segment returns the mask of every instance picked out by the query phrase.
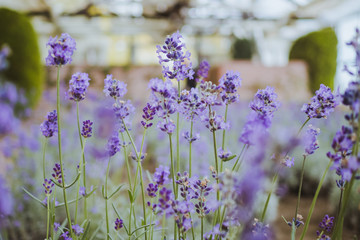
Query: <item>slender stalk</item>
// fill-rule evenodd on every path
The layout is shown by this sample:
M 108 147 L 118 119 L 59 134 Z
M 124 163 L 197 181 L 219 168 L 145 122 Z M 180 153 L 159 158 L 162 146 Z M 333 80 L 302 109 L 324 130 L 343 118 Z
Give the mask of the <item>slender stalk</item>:
M 42 161 L 43 173 L 43 180 L 45 181 L 46 176 L 45 171 L 45 157 L 47 142 L 48 141 L 46 137 L 44 140 L 43 149 L 43 157 Z
M 130 167 L 127 154 L 126 147 L 125 145 L 123 148 L 125 163 L 126 161 L 127 174 L 129 186 L 130 190 L 132 188 L 132 184 L 130 172 Z M 121 133 L 122 141 L 125 142 L 125 139 L 123 133 Z
M 81 129 L 79 117 L 79 103 L 77 100 L 76 104 L 77 110 L 77 119 L 78 131 L 81 147 L 83 149 L 82 152 L 82 163 L 83 161 L 82 167 L 83 185 L 84 185 L 85 191 L 86 193 L 86 164 L 84 150 L 84 145 L 81 134 Z M 84 198 L 84 219 L 87 219 L 87 198 Z
M 203 224 L 204 226 L 203 221 L 204 220 L 202 216 L 201 221 L 201 240 L 205 239 L 204 238 L 203 236 L 204 234 L 204 227 Z
M 232 171 L 235 171 L 236 168 L 241 156 L 242 156 L 243 153 L 247 145 L 248 144 L 244 144 L 244 145 L 235 163 L 232 169 Z
M 341 190 L 339 201 L 337 215 L 336 219 L 339 217 L 340 211 L 342 204 L 343 193 L 344 191 L 342 187 Z
M 165 238 L 165 233 L 166 219 L 166 214 L 164 211 L 162 221 L 162 235 L 161 240 L 164 240 Z
M 277 171 L 273 178 L 272 182 L 272 186 L 269 193 L 267 198 L 265 204 L 261 217 L 261 222 L 265 221 L 264 220 L 267 209 L 271 196 L 277 180 L 278 176 L 278 172 Z
M 110 239 L 109 234 L 109 225 L 108 208 L 108 184 L 107 186 L 108 182 L 109 169 L 111 157 L 109 157 L 107 168 L 106 174 L 104 192 L 105 190 L 105 205 L 106 221 L 106 227 L 107 231 L 106 238 L 108 240 Z
M 79 197 L 80 185 L 80 181 L 78 181 L 77 188 L 76 198 L 75 207 L 75 211 L 74 224 L 77 224 L 77 220 L 78 204 Z M 83 157 L 81 160 L 80 158 L 79 167 L 79 171 L 81 171 L 82 165 L 83 161 L 82 163 Z M 84 143 L 81 147 L 82 147 L 82 155 L 84 154 L 84 150 L 85 144 L 86 139 L 85 138 Z M 81 139 L 81 134 L 80 137 Z
M 213 132 L 213 144 L 214 148 L 215 162 L 217 175 L 219 174 L 218 159 L 216 139 L 216 134 L 214 130 Z M 216 216 L 215 225 L 217 221 L 220 220 L 220 208 L 218 208 L 216 212 Z M 220 202 L 220 191 L 221 190 L 217 189 L 217 201 Z M 219 184 L 219 180 L 217 176 L 216 182 Z
M 305 165 L 306 156 L 305 154 L 303 160 L 302 165 L 301 176 L 299 188 L 298 193 L 297 203 L 296 206 L 294 219 L 293 224 L 293 226 L 297 225 L 296 224 L 298 211 L 300 203 L 301 196 L 301 192 L 303 183 L 303 179 L 304 175 Z M 296 233 L 296 227 L 294 227 L 292 229 L 293 232 L 294 230 L 294 237 Z
M 144 225 L 147 225 L 146 220 L 146 213 L 145 196 L 143 178 L 142 172 L 141 157 L 142 153 L 141 153 L 144 142 L 145 135 L 146 131 L 146 128 L 144 131 L 141 146 L 140 153 L 138 152 L 134 141 L 130 134 L 130 133 L 124 120 L 123 118 L 122 121 L 126 132 L 130 140 L 136 154 L 137 159 L 138 163 L 137 167 L 138 167 L 140 175 L 141 188 L 142 192 L 142 199 L 143 211 Z M 145 232 L 145 240 L 147 240 L 147 236 L 146 231 L 147 231 L 147 227 L 144 228 Z M 137 184 L 134 184 L 134 189 L 136 185 Z
M 50 195 L 47 195 L 47 227 L 46 236 L 46 240 L 50 239 L 48 238 L 49 234 L 49 228 L 50 212 L 50 208 L 49 210 L 50 206 L 49 207 L 50 203 Z
M 60 105 L 60 65 L 58 65 L 57 70 L 57 114 L 58 134 L 58 143 L 59 157 L 60 165 L 62 180 L 62 185 L 63 195 L 66 213 L 68 221 L 69 227 L 70 236 L 73 237 L 73 234 L 72 225 L 70 213 L 67 200 L 65 185 L 65 180 L 63 168 L 62 155 L 61 130 Z
M 131 203 L 130 211 L 129 218 L 129 226 L 128 224 L 129 232 L 129 240 L 131 240 L 131 234 L 130 236 L 131 230 L 131 222 L 133 207 L 133 203 Z
M 54 189 L 53 194 L 54 192 L 53 197 L 53 204 L 50 206 L 52 207 L 51 214 L 52 214 L 51 219 L 51 226 L 50 224 L 51 228 L 51 239 L 53 240 L 54 238 L 55 233 L 54 230 L 55 214 L 55 209 L 56 193 L 56 189 Z
M 191 140 L 193 136 L 193 119 L 191 119 L 190 135 L 189 150 L 189 175 L 190 179 L 192 175 L 192 142 Z
M 225 150 L 225 139 L 226 131 L 224 128 L 222 138 L 222 149 Z M 227 103 L 226 105 L 225 112 L 224 123 L 228 122 L 227 121 L 228 105 Z M 224 171 L 223 170 L 223 161 L 221 161 L 220 166 L 220 172 Z
M 175 197 L 177 198 L 177 196 L 175 184 L 175 168 L 173 158 L 172 136 L 171 134 L 168 134 L 169 138 L 170 150 L 171 169 L 170 174 L 172 178 L 173 189 Z
M 310 118 L 307 118 L 307 119 L 302 125 L 298 131 L 297 135 L 297 137 L 308 122 L 309 122 Z
M 176 137 L 177 141 L 176 146 L 176 159 L 177 169 L 176 171 L 177 173 L 180 172 L 180 139 L 179 135 L 180 129 L 180 123 L 179 125 L 180 120 L 180 116 L 179 112 L 177 112 L 177 116 L 176 133 Z M 180 81 L 178 81 L 178 96 L 180 102 L 181 90 Z M 176 185 L 176 190 L 175 195 L 177 200 L 178 189 L 178 185 Z
M 304 226 L 300 239 L 301 240 L 304 238 L 306 233 L 309 226 L 310 221 L 315 205 L 321 188 L 324 181 L 326 175 L 331 165 L 332 161 L 330 160 L 327 166 L 327 167 L 324 172 L 318 185 L 317 189 L 310 207 L 309 212 L 307 216 L 306 222 L 305 222 Z M 335 238 L 334 238 L 335 240 L 337 239 Z

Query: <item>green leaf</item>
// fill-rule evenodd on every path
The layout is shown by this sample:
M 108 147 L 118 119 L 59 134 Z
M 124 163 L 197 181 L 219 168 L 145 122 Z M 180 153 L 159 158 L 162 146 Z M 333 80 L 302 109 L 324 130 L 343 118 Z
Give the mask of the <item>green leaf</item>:
M 89 231 L 90 225 L 90 221 L 86 220 L 84 220 L 84 222 L 80 225 L 83 226 L 85 225 L 84 229 L 85 229 L 83 234 L 81 240 L 85 240 L 87 238 L 85 238 L 87 235 Z
M 227 162 L 235 158 L 236 156 L 237 155 L 233 155 L 231 156 L 230 156 L 221 160 L 224 162 Z
M 96 236 L 96 235 L 99 231 L 101 227 L 104 220 L 103 218 L 98 225 L 98 226 L 91 236 L 89 240 L 93 240 Z
M 108 198 L 106 199 L 111 199 L 124 185 L 125 184 L 121 184 Z
M 30 197 L 39 202 L 42 206 L 46 208 L 46 206 L 43 202 L 28 191 L 24 188 L 22 188 L 24 192 L 30 196 Z
M 134 203 L 133 195 L 130 189 L 126 190 L 128 191 L 129 199 L 131 203 Z
M 151 223 L 153 224 L 149 224 L 141 226 L 135 229 L 131 234 L 132 235 L 137 231 L 141 229 L 145 228 L 149 226 L 155 225 L 155 223 Z

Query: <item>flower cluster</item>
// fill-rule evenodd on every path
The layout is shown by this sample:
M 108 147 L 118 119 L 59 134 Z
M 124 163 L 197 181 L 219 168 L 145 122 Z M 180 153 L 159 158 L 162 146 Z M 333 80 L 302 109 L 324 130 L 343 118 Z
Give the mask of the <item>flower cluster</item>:
M 88 138 L 92 136 L 92 128 L 93 122 L 89 120 L 85 120 L 87 121 L 83 121 L 83 124 L 81 134 L 84 138 Z
M 143 109 L 143 114 L 142 116 L 143 120 L 141 120 L 141 125 L 146 129 L 152 126 L 153 124 L 153 123 L 149 121 L 153 120 L 155 115 L 157 111 L 157 107 L 150 105 L 152 104 L 147 103 L 147 104 Z
M 106 96 L 109 96 L 115 99 L 123 97 L 127 92 L 127 84 L 126 84 L 123 82 L 113 78 L 112 74 L 108 74 L 104 80 L 104 88 L 103 92 L 104 92 Z
M 316 239 L 324 240 L 328 240 L 332 239 L 327 235 L 326 236 L 325 232 L 330 233 L 334 225 L 334 217 L 330 217 L 326 214 L 322 220 L 319 224 L 320 232 L 318 229 L 316 233 L 318 238 Z
M 222 100 L 225 104 L 229 104 L 238 101 L 239 96 L 237 93 L 237 89 L 241 84 L 240 74 L 236 72 L 230 71 L 228 71 L 223 75 L 219 81 L 219 85 L 218 87 L 221 91 L 220 96 Z
M 311 98 L 311 102 L 307 104 L 304 104 L 301 110 L 307 114 L 308 118 L 327 118 L 331 112 L 333 112 L 335 107 L 339 104 L 339 99 L 338 95 L 332 93 L 330 88 L 325 86 L 324 84 L 320 84 L 320 89 L 315 92 L 316 94 L 315 96 Z
M 73 53 L 76 49 L 76 43 L 74 39 L 68 34 L 66 33 L 62 33 L 59 39 L 57 36 L 53 38 L 51 36 L 46 46 L 50 46 L 50 49 L 48 51 L 48 55 L 46 59 L 46 64 L 47 66 L 56 65 L 64 65 L 72 62 L 72 57 Z
M 115 230 L 118 230 L 122 228 L 123 226 L 123 220 L 118 218 L 116 218 L 115 223 L 115 228 L 114 226 Z
M 45 189 L 45 193 L 46 195 L 50 195 L 52 192 L 52 188 L 54 185 L 54 184 L 51 179 L 45 179 L 43 185 Z
M 70 100 L 79 101 L 81 101 L 85 99 L 85 95 L 89 86 L 89 83 L 90 79 L 87 73 L 84 73 L 78 72 L 74 74 L 73 74 L 70 81 L 69 82 L 69 88 L 68 93 Z
M 200 62 L 198 70 L 196 73 L 196 82 L 198 82 L 202 83 L 207 79 L 209 70 L 210 70 L 210 65 L 207 60 L 202 60 L 204 61 Z
M 61 168 L 60 164 L 56 163 L 55 164 L 55 165 L 53 169 L 54 173 L 53 172 L 52 176 L 56 182 L 57 180 L 60 185 L 62 183 L 62 179 Z
M 199 92 L 197 88 L 191 88 L 191 91 L 185 90 L 182 91 L 180 97 L 180 108 L 179 110 L 187 119 L 194 120 L 195 116 L 198 116 L 202 114 L 206 108 L 206 104 L 205 102 L 200 96 Z
M 188 65 L 185 63 L 186 59 L 190 61 L 190 52 L 185 50 L 185 44 L 181 42 L 182 37 L 178 31 L 169 36 L 165 40 L 165 44 L 161 46 L 157 44 L 157 51 L 159 62 L 162 66 L 163 72 L 164 77 L 169 80 L 170 79 L 175 79 L 179 81 L 186 79 L 186 78 L 193 79 L 194 72 L 192 69 L 192 65 L 191 61 Z
M 110 157 L 114 156 L 119 150 L 120 152 L 120 140 L 117 134 L 113 134 L 108 140 L 107 147 L 107 151 Z
M 48 113 L 47 116 L 47 120 L 44 121 L 40 126 L 42 133 L 46 138 L 50 138 L 51 137 L 58 131 L 57 118 L 57 114 L 56 110 L 52 110 L 54 111 Z
M 316 128 L 311 125 L 309 125 L 308 128 L 305 133 L 303 139 L 303 143 L 305 148 L 305 152 L 304 155 L 309 155 L 313 154 L 315 150 L 319 148 L 317 137 L 319 135 L 320 131 L 320 129 Z

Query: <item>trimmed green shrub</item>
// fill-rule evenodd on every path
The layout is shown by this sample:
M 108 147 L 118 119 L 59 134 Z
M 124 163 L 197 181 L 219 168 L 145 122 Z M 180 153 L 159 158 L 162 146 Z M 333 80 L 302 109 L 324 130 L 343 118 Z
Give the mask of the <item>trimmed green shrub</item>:
M 240 39 L 236 38 L 234 42 L 231 49 L 232 58 L 235 59 L 251 59 L 253 52 L 253 45 L 251 41 L 247 39 Z
M 25 90 L 30 106 L 34 106 L 41 97 L 44 86 L 44 69 L 41 60 L 37 36 L 29 19 L 24 15 L 12 10 L 4 8 L 0 8 L 0 24 L 1 28 L 0 41 L 0 46 L 7 44 L 11 49 L 11 54 L 8 59 L 9 63 L 9 68 L 4 73 L 6 78 L 16 84 L 20 88 Z
M 322 30 L 310 33 L 300 38 L 295 41 L 292 47 L 289 55 L 289 59 L 299 59 L 303 60 L 308 64 L 309 84 L 309 88 L 313 93 L 319 89 L 321 83 L 326 85 L 333 89 L 334 83 L 334 77 L 336 72 L 337 46 L 337 37 L 334 30 L 331 28 L 324 28 Z

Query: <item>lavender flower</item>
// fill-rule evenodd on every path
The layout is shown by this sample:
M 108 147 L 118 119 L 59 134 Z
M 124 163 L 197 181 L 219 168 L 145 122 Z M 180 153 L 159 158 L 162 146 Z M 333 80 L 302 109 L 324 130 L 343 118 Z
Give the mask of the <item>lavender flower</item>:
M 54 222 L 54 230 L 56 233 L 61 225 L 59 224 L 61 223 Z
M 4 217 L 8 216 L 13 214 L 14 209 L 14 205 L 15 201 L 14 201 L 12 193 L 8 187 L 6 181 L 2 176 L 0 173 L 0 190 L 1 194 L 0 203 L 0 224 L 2 223 L 1 219 Z
M 134 112 L 134 108 L 130 100 L 126 100 L 128 101 L 119 101 L 113 105 L 113 111 L 115 112 L 115 116 L 120 120 L 121 120 L 120 122 L 128 116 L 133 112 Z
M 218 150 L 218 156 L 221 160 L 225 160 L 229 158 L 230 157 L 232 153 L 229 151 L 225 151 L 224 149 L 220 148 Z
M 192 138 L 190 135 L 189 131 L 187 131 L 183 133 L 182 136 L 190 143 L 194 142 L 200 139 L 200 134 L 198 133 L 193 133 Z
M 194 120 L 195 116 L 198 116 L 202 114 L 206 108 L 206 103 L 200 96 L 198 89 L 192 87 L 190 91 L 186 90 L 182 90 L 180 97 L 180 106 L 179 111 L 186 116 L 186 118 L 190 120 Z
M 118 136 L 116 135 L 118 134 L 112 134 L 114 135 L 110 137 L 107 144 L 107 150 L 110 157 L 114 156 L 120 149 L 120 141 Z
M 259 115 L 259 118 L 266 119 L 264 122 L 268 123 L 273 117 L 273 113 L 277 110 L 279 109 L 280 105 L 279 101 L 277 101 L 277 95 L 274 90 L 274 88 L 268 86 L 264 89 L 259 89 L 255 95 L 254 100 L 250 103 L 249 107 Z
M 109 96 L 115 99 L 123 97 L 126 94 L 127 90 L 127 84 L 124 83 L 124 82 L 114 79 L 113 78 L 112 74 L 108 74 L 110 75 L 107 75 L 104 81 L 104 88 L 103 92 L 104 92 L 106 96 Z
M 67 231 L 63 233 L 62 233 L 60 237 L 64 238 L 62 239 L 65 240 L 71 240 L 73 239 L 69 236 L 69 232 Z
M 176 126 L 173 122 L 172 120 L 167 121 L 167 120 L 164 119 L 164 120 L 158 122 L 157 127 L 162 131 L 168 134 L 172 134 L 174 131 L 176 127 Z
M 359 28 L 356 28 L 355 33 L 355 35 L 351 41 L 346 44 L 354 48 L 355 52 L 356 55 L 354 64 L 355 70 L 356 71 L 353 71 L 349 70 L 348 66 L 345 65 L 344 68 L 350 75 L 357 76 L 359 77 L 360 75 L 360 32 Z
M 181 42 L 182 37 L 179 32 L 176 32 L 166 38 L 165 43 L 163 46 L 157 45 L 157 51 L 159 62 L 162 66 L 163 70 L 163 74 L 166 79 L 176 79 L 179 81 L 186 79 L 186 78 L 193 79 L 193 75 L 194 73 L 192 69 L 192 65 L 191 61 L 188 66 L 185 63 L 185 59 L 190 60 L 190 52 L 188 51 L 185 52 L 185 44 Z
M 76 225 L 72 225 L 72 228 L 76 236 L 80 236 L 81 233 L 84 233 L 84 229 L 77 224 Z
M 314 127 L 310 124 L 308 127 L 308 128 L 303 137 L 303 143 L 305 148 L 305 152 L 304 155 L 309 155 L 313 154 L 315 150 L 319 148 L 318 142 L 317 139 L 317 135 L 319 135 L 320 131 L 320 129 Z
M 160 186 L 162 186 L 170 182 L 169 178 L 170 172 L 169 167 L 161 165 L 157 168 L 156 169 L 153 179 L 156 184 Z
M 200 96 L 202 101 L 206 103 L 207 107 L 208 105 L 212 106 L 217 105 L 221 105 L 221 102 L 218 101 L 218 95 L 220 91 L 217 85 L 212 83 L 208 81 L 200 84 Z
M 123 226 L 123 220 L 118 218 L 116 218 L 115 223 L 115 228 L 114 226 L 115 230 L 118 230 L 122 228 Z
M 54 183 L 50 180 L 52 179 L 47 180 L 49 179 L 45 179 L 43 185 L 45 189 L 45 193 L 46 195 L 50 195 L 52 192 L 52 188 L 54 185 Z
M 274 237 L 269 225 L 270 224 L 265 224 L 261 222 L 257 219 L 255 217 L 253 224 L 251 225 L 248 224 L 243 231 L 242 238 L 242 239 L 255 240 L 269 240 L 274 239 Z
M 50 138 L 51 137 L 58 131 L 57 122 L 57 114 L 56 110 L 52 110 L 54 111 L 48 113 L 47 116 L 47 120 L 44 121 L 40 126 L 42 133 L 46 138 Z
M 69 88 L 68 93 L 70 96 L 70 100 L 79 101 L 83 100 L 85 99 L 85 95 L 89 86 L 89 83 L 90 79 L 87 73 L 84 73 L 78 72 L 74 74 L 73 74 L 71 79 L 69 82 Z
M 208 240 L 213 239 L 214 236 L 218 236 L 222 238 L 225 238 L 227 234 L 227 231 L 225 231 L 222 229 L 220 229 L 220 225 L 218 224 L 216 224 L 214 228 L 210 231 L 204 234 L 204 236 L 205 240 Z
M 148 196 L 151 198 L 153 198 L 157 196 L 156 194 L 158 190 L 158 184 L 149 183 L 149 184 L 146 190 L 147 190 Z
M 56 163 L 55 162 L 55 167 L 53 168 L 54 174 L 53 172 L 52 176 L 56 182 L 57 180 L 60 185 L 62 183 L 62 179 L 61 168 L 60 164 Z
M 338 96 L 332 93 L 330 88 L 325 86 L 324 84 L 320 84 L 320 89 L 315 92 L 316 94 L 315 96 L 311 98 L 311 102 L 307 104 L 304 104 L 301 110 L 307 114 L 309 118 L 327 118 L 331 112 L 333 112 L 335 107 L 339 104 L 339 100 Z
M 298 228 L 302 225 L 304 225 L 304 222 L 302 221 L 303 219 L 302 215 L 298 214 L 297 213 L 297 217 L 296 222 L 294 217 L 291 222 L 289 221 L 287 221 L 288 226 L 292 227 L 294 222 L 295 222 L 295 227 Z
M 157 94 L 167 99 L 168 98 L 176 98 L 177 92 L 177 91 L 173 86 L 172 82 L 170 80 L 164 81 L 158 78 L 154 78 L 152 79 L 151 79 L 148 85 L 148 88 L 151 89 L 154 99 L 152 100 L 157 101 L 158 99 L 158 97 L 156 97 L 156 93 Z
M 143 114 L 142 116 L 143 120 L 141 120 L 141 122 L 142 126 L 146 129 L 152 126 L 154 124 L 150 122 L 150 121 L 154 119 L 154 115 L 155 115 L 157 111 L 157 107 L 152 105 L 148 103 L 147 104 L 143 109 Z
M 83 121 L 82 131 L 81 134 L 84 138 L 88 138 L 92 136 L 92 128 L 93 122 L 89 120 L 85 120 L 87 121 Z
M 237 91 L 237 89 L 241 84 L 240 74 L 236 72 L 230 71 L 228 71 L 223 75 L 219 81 L 219 86 L 218 86 L 221 90 L 220 96 L 221 96 L 222 101 L 226 104 L 234 103 L 234 102 L 238 101 L 239 94 L 238 96 Z
M 84 187 L 80 187 L 79 192 L 79 194 L 85 197 L 86 195 L 86 188 Z
M 223 117 L 219 115 L 218 114 L 217 116 L 215 111 L 212 111 L 209 117 L 201 116 L 202 120 L 205 124 L 206 129 L 207 128 L 212 132 L 219 130 L 229 129 L 229 123 L 225 123 L 225 121 Z
M 73 53 L 76 49 L 76 43 L 74 39 L 68 34 L 66 33 L 62 33 L 59 40 L 57 36 L 53 38 L 51 36 L 46 46 L 50 46 L 50 49 L 48 51 L 48 55 L 46 59 L 46 64 L 47 66 L 56 65 L 64 65 L 72 62 L 72 57 Z
M 200 62 L 198 71 L 196 73 L 197 77 L 196 80 L 195 78 L 196 82 L 201 82 L 201 83 L 205 81 L 207 79 L 209 70 L 210 70 L 210 63 L 209 65 L 208 61 L 204 60 L 201 62 Z
M 160 195 L 157 207 L 158 207 L 160 211 L 158 212 L 162 214 L 162 213 L 166 214 L 167 217 L 172 215 L 173 214 L 173 210 L 172 209 L 171 204 L 173 201 L 173 197 L 172 192 L 171 190 L 164 187 L 159 191 L 159 193 Z
M 291 157 L 287 155 L 284 159 L 283 158 L 282 164 L 287 167 L 290 168 L 293 166 L 294 166 L 294 157 Z
M 330 233 L 334 225 L 334 217 L 330 217 L 326 214 L 322 220 L 319 224 L 319 229 L 320 227 L 321 231 L 317 230 L 316 235 L 317 233 L 317 239 L 324 240 L 330 240 L 331 238 L 327 235 L 324 233 L 326 232 Z
M 342 103 L 347 106 L 349 106 L 352 111 L 353 111 L 355 115 L 358 115 L 360 110 L 360 84 L 358 81 L 354 81 L 349 83 L 348 88 L 347 88 L 342 96 Z

